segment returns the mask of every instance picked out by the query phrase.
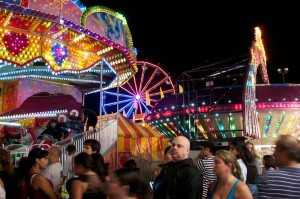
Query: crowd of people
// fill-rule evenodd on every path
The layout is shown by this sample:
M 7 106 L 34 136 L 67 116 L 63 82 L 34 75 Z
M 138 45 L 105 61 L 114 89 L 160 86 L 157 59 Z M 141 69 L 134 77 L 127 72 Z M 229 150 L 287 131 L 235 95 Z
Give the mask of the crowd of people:
M 100 153 L 101 143 L 94 139 L 88 139 L 83 142 L 82 152 L 77 153 L 76 145 L 70 144 L 66 147 L 68 157 L 63 166 L 60 161 L 61 153 L 61 147 L 53 145 L 47 150 L 38 147 L 31 149 L 27 157 L 21 158 L 18 168 L 14 168 L 11 162 L 10 152 L 5 149 L 0 149 L 0 198 L 3 199 L 7 198 L 12 199 L 55 199 L 62 198 L 63 189 L 67 191 L 67 198 L 73 199 L 86 198 L 84 199 L 103 198 L 126 198 L 130 197 L 137 198 L 148 198 L 151 193 L 147 183 L 143 179 L 140 174 L 135 161 L 131 160 L 127 161 L 123 168 L 115 170 L 112 174 L 108 174 L 108 164 L 104 162 L 104 158 Z
M 300 169 L 299 165 L 300 145 L 298 140 L 290 135 L 280 135 L 275 143 L 276 147 L 273 155 L 265 155 L 262 159 L 264 170 L 255 161 L 260 161 L 260 157 L 256 154 L 254 145 L 250 142 L 233 142 L 229 144 L 228 150 L 215 150 L 214 144 L 205 141 L 201 146 L 200 154 L 194 160 L 189 158 L 190 148 L 190 142 L 185 136 L 178 136 L 173 139 L 171 145 L 166 148 L 164 161 L 155 171 L 155 177 L 152 188 L 141 175 L 137 164 L 132 158 L 125 162 L 122 168 L 117 169 L 111 173 L 108 173 L 108 166 L 100 152 L 101 145 L 99 141 L 92 139 L 88 139 L 83 142 L 82 152 L 77 153 L 75 145 L 69 144 L 66 149 L 69 156 L 62 166 L 60 161 L 61 151 L 60 146 L 52 146 L 46 150 L 37 147 L 32 149 L 27 156 L 21 159 L 18 168 L 14 168 L 11 163 L 9 151 L 0 148 L 0 199 L 5 198 L 19 199 L 62 198 L 63 189 L 67 192 L 67 198 L 74 199 L 112 198 L 125 199 L 133 198 L 140 199 L 157 199 L 172 198 L 177 199 L 186 198 L 190 199 L 221 198 L 233 199 L 238 198 L 246 199 L 255 198 L 300 198 Z
M 300 168 L 299 164 L 300 160 L 300 141 L 290 135 L 280 135 L 275 143 L 276 147 L 273 155 L 266 155 L 261 158 L 256 152 L 255 147 L 252 142 L 230 142 L 228 150 L 219 150 L 215 152 L 215 146 L 210 142 L 204 142 L 201 146 L 201 152 L 193 159 L 188 158 L 187 154 L 189 153 L 190 144 L 187 138 L 180 136 L 176 137 L 173 141 L 169 152 L 165 152 L 165 155 L 171 154 L 172 159 L 167 161 L 163 164 L 158 165 L 158 167 L 155 171 L 155 178 L 153 186 L 153 199 L 164 198 L 191 198 L 189 199 L 222 198 L 233 199 L 240 198 L 244 199 L 251 198 L 285 198 L 287 199 L 300 197 Z M 261 159 L 264 166 L 260 165 Z

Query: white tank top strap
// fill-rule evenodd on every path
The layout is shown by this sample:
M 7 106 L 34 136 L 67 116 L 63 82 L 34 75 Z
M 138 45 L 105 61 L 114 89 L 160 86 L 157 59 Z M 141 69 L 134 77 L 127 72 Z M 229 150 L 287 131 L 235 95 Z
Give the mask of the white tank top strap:
M 30 187 L 32 184 L 33 178 L 37 175 L 39 174 L 33 174 L 30 179 Z

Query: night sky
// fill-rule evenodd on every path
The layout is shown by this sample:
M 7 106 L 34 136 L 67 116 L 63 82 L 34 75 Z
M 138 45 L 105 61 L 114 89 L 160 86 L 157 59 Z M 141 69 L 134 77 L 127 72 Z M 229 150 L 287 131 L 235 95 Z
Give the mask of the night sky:
M 148 61 L 152 63 L 157 64 L 170 73 L 174 80 L 184 71 L 212 63 L 237 55 L 248 53 L 251 42 L 254 36 L 254 27 L 259 26 L 262 31 L 262 37 L 265 47 L 266 52 L 269 77 L 271 83 L 282 83 L 282 76 L 277 73 L 277 68 L 289 67 L 289 72 L 285 77 L 286 83 L 300 83 L 300 78 L 298 74 L 299 40 L 300 33 L 299 28 L 300 12 L 297 10 L 296 1 L 280 1 L 280 3 L 273 3 L 276 1 L 261 1 L 259 4 L 254 1 L 209 1 L 209 3 L 204 3 L 201 1 L 187 1 L 127 0 L 80 0 L 87 7 L 98 5 L 107 7 L 122 14 L 127 20 L 128 25 L 132 35 L 134 47 L 139 51 L 137 57 L 139 61 Z

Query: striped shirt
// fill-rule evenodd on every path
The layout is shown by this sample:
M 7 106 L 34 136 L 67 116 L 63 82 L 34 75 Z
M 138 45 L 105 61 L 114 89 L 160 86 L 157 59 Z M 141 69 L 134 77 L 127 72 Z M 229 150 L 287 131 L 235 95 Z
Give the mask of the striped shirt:
M 280 170 L 272 170 L 268 171 L 264 174 L 262 176 L 261 184 L 258 186 L 259 190 L 259 198 L 263 199 L 270 198 L 274 198 L 274 199 L 278 198 L 289 199 L 300 198 L 300 168 L 290 167 L 282 167 L 278 169 Z
M 202 197 L 203 199 L 207 198 L 207 194 L 209 185 L 216 180 L 217 180 L 217 178 L 213 171 L 214 156 L 209 156 L 211 157 L 206 157 L 197 161 L 196 164 L 197 168 L 199 169 L 203 176 L 203 190 Z

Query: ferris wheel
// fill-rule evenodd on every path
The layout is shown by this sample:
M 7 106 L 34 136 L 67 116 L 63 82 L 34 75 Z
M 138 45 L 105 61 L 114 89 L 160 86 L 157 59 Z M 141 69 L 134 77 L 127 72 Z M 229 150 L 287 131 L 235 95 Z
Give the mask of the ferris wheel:
M 123 113 L 127 118 L 131 118 L 135 119 L 135 116 L 144 117 L 160 99 L 169 94 L 174 94 L 175 92 L 174 85 L 172 81 L 170 76 L 159 66 L 148 62 L 143 61 L 139 61 L 135 64 L 137 64 L 138 70 L 135 74 L 129 81 L 119 88 L 119 92 L 116 88 L 103 91 L 103 99 L 102 103 L 103 105 L 102 109 L 104 114 L 117 113 L 115 112 Z

